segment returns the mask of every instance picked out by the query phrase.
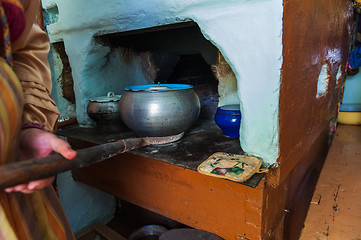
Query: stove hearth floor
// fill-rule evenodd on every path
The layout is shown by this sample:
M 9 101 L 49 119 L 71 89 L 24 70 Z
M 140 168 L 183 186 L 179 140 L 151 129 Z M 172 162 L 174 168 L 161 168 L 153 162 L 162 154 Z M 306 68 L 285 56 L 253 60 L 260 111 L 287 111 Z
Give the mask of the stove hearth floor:
M 169 144 L 146 146 L 132 151 L 133 154 L 163 162 L 192 170 L 196 171 L 197 167 L 210 156 L 216 152 L 224 152 L 236 154 L 242 154 L 244 153 L 240 146 L 239 138 L 232 138 L 225 136 L 215 123 L 210 120 L 208 121 L 198 121 L 192 128 L 185 132 L 184 136 L 178 141 Z M 120 128 L 110 127 L 110 129 L 100 128 L 84 128 L 75 124 L 61 128 L 57 131 L 57 135 L 67 137 L 70 143 L 81 142 L 86 148 L 86 143 L 92 145 L 101 144 L 131 137 L 136 137 L 135 133 L 124 128 Z M 255 174 L 252 178 L 242 184 L 247 185 L 255 188 L 262 178 L 264 174 Z

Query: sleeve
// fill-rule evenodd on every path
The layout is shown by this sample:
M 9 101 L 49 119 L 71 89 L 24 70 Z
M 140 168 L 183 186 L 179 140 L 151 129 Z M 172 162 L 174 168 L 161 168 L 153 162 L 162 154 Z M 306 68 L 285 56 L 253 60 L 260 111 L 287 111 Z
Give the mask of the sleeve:
M 23 124 L 34 124 L 42 127 L 48 131 L 56 131 L 56 125 L 59 114 L 57 107 L 50 95 L 52 86 L 50 70 L 48 60 L 49 44 L 49 40 L 47 35 L 39 26 L 36 20 L 36 15 L 40 8 L 40 2 L 32 0 L 24 7 L 24 10 L 27 22 L 25 30 L 19 40 L 17 40 L 13 46 L 13 68 L 21 83 L 24 93 L 24 103 Z

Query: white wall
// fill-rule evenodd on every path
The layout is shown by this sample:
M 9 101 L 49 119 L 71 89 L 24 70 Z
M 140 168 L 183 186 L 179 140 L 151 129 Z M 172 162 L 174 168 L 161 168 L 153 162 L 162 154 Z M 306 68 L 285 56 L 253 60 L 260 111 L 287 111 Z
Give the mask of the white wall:
M 130 71 L 131 67 L 136 70 L 137 66 L 124 66 L 120 65 L 119 69 L 108 74 L 93 76 L 87 75 L 87 65 L 94 60 L 105 69 L 109 69 L 105 64 L 105 58 L 99 59 L 99 55 L 92 53 L 99 50 L 109 52 L 96 44 L 93 37 L 100 34 L 125 31 L 193 20 L 198 24 L 205 38 L 212 42 L 220 51 L 236 75 L 242 116 L 240 134 L 241 146 L 247 154 L 259 156 L 267 163 L 271 164 L 275 162 L 278 156 L 278 109 L 280 78 L 280 71 L 282 63 L 282 31 L 283 1 L 279 0 L 151 0 L 108 0 L 99 2 L 95 0 L 64 0 L 60 1 L 50 0 L 43 0 L 43 8 L 50 8 L 56 4 L 59 11 L 58 21 L 48 26 L 48 31 L 52 42 L 64 41 L 66 50 L 73 72 L 75 95 L 79 123 L 87 124 L 86 108 L 87 102 L 93 93 L 93 89 L 87 86 L 90 77 L 96 77 L 98 82 L 104 83 L 109 80 L 109 75 L 117 79 L 119 88 L 123 87 L 122 72 L 132 73 L 139 83 L 146 82 L 145 77 L 138 75 L 139 71 Z M 105 84 L 104 88 L 113 87 L 111 82 Z

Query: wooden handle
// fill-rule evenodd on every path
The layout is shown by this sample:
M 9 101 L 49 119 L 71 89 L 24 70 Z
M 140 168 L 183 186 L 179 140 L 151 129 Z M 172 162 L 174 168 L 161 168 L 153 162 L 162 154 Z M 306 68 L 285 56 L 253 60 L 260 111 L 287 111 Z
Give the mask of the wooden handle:
M 130 138 L 132 139 L 127 139 L 83 149 L 77 151 L 77 156 L 71 160 L 66 159 L 59 154 L 53 154 L 46 157 L 17 162 L 15 163 L 0 165 L 0 189 L 2 189 L 35 180 L 46 178 L 68 170 L 85 167 L 112 157 L 118 154 L 143 146 L 148 144 L 141 138 Z

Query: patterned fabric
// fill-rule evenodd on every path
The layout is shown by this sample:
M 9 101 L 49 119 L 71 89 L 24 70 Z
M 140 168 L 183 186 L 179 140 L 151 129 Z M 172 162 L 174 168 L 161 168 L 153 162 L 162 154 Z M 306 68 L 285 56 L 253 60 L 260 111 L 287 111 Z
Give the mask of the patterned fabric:
M 0 28 L 0 33 L 2 37 L 0 37 L 0 45 L 2 48 L 3 55 L 6 59 L 9 64 L 12 65 L 11 46 L 11 42 L 15 41 L 19 38 L 25 27 L 25 17 L 22 6 L 18 0 L 1 0 L 0 2 L 2 6 L 0 9 L 0 17 L 2 28 Z
M 13 153 L 15 152 L 16 148 L 13 143 L 17 142 L 17 136 L 19 131 L 19 127 L 21 122 L 21 118 L 23 99 L 22 91 L 21 86 L 16 76 L 10 67 L 3 58 L 0 58 L 0 125 L 0 144 L 1 154 L 0 163 L 5 163 L 12 162 L 14 159 Z
M 12 56 L 11 51 L 10 32 L 9 25 L 8 23 L 4 8 L 2 7 L 0 7 L 0 12 L 1 24 L 3 31 L 3 38 L 4 52 L 4 56 L 7 62 L 12 66 Z
M 0 192 L 0 240 L 56 240 L 75 239 L 68 224 L 63 224 L 67 222 L 66 218 L 61 208 L 53 206 L 59 206 L 58 199 L 52 187 L 49 187 L 44 190 L 31 194 L 13 193 L 9 194 L 4 192 Z
M 51 186 L 43 190 L 31 194 L 13 193 L 7 193 L 0 190 L 0 240 L 62 240 L 75 239 L 58 199 L 53 188 Z M 0 57 L 0 164 L 6 164 L 14 161 L 16 156 L 17 140 L 20 129 L 23 107 L 23 92 L 20 82 L 10 66 L 6 61 L 4 57 Z M 5 10 L 1 13 L 7 13 Z

